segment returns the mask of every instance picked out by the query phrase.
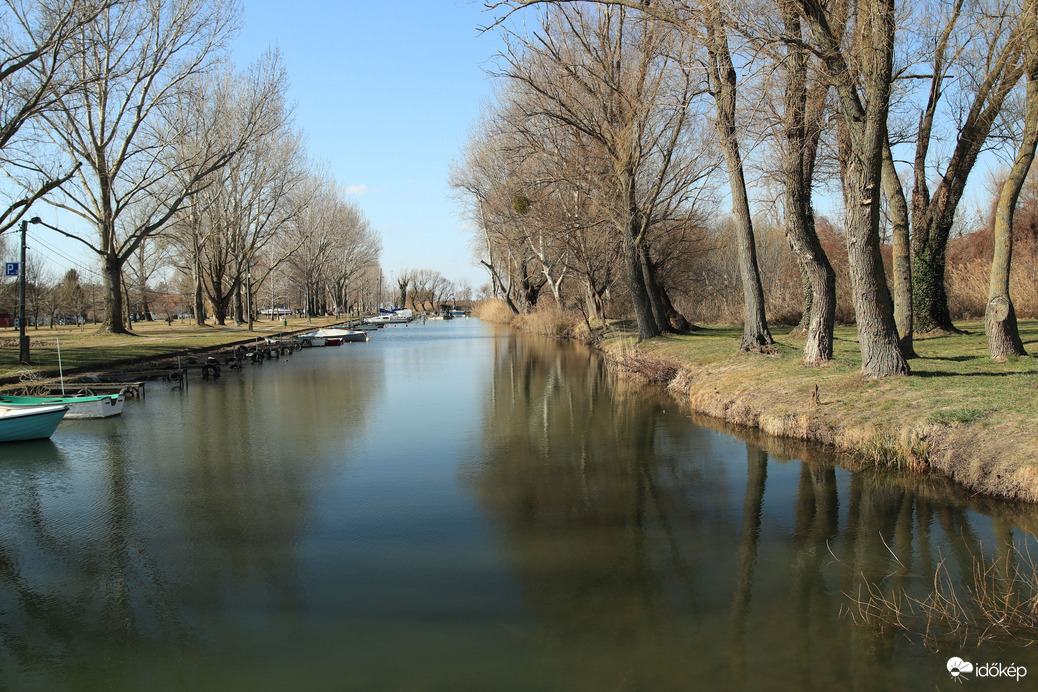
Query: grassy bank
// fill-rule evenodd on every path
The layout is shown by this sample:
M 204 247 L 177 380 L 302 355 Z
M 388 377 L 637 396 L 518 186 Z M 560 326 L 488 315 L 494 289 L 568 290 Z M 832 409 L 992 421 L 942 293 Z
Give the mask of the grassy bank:
M 738 353 L 742 326 L 709 326 L 689 335 L 667 336 L 637 345 L 632 325 L 612 324 L 600 334 L 599 347 L 618 370 L 664 384 L 694 411 L 735 425 L 753 427 L 771 435 L 815 441 L 858 454 L 873 464 L 918 472 L 939 472 L 973 491 L 993 496 L 1038 502 L 1038 359 L 1027 357 L 1000 364 L 990 361 L 982 322 L 960 323 L 966 334 L 916 338 L 918 357 L 910 362 L 913 376 L 865 382 L 860 376 L 860 357 L 855 326 L 841 326 L 836 329 L 835 360 L 825 367 L 808 367 L 802 364 L 803 339 L 789 336 L 780 327 L 773 330 L 778 342 L 770 354 Z M 587 336 L 582 318 L 554 312 L 515 320 L 518 327 L 556 336 Z M 1019 327 L 1028 352 L 1038 354 L 1038 321 L 1025 321 Z M 485 318 L 510 320 L 499 308 L 489 306 Z
M 314 319 L 308 322 L 305 318 L 292 318 L 285 324 L 280 320 L 272 322 L 264 321 L 254 323 L 254 331 L 249 332 L 245 326 L 198 326 L 188 322 L 175 321 L 170 325 L 163 321 L 134 323 L 132 335 L 98 334 L 93 326 L 29 329 L 31 366 L 18 364 L 18 331 L 13 329 L 0 330 L 0 384 L 15 381 L 26 372 L 42 377 L 56 377 L 58 373 L 58 348 L 60 344 L 62 367 L 66 373 L 109 370 L 119 366 L 195 353 L 223 346 L 327 325 L 336 322 L 331 318 Z

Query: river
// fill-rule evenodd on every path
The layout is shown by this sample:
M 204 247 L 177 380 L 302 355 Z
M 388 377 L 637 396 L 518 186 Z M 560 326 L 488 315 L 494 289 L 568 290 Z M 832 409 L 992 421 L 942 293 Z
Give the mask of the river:
M 979 648 L 956 633 L 929 644 L 889 627 L 879 633 L 853 621 L 861 594 L 926 593 L 936 571 L 961 590 L 987 580 L 973 575 L 974 556 L 986 555 L 1001 575 L 1035 552 L 1033 508 L 977 499 L 937 479 L 847 470 L 818 448 L 725 433 L 693 422 L 676 402 L 649 388 L 613 379 L 592 352 L 461 319 L 385 328 L 366 343 L 311 350 L 186 386 L 149 383 L 145 400 L 127 402 L 123 417 L 101 421 L 64 421 L 50 441 L 0 445 L 0 689 L 209 690 L 811 690 L 947 689 L 964 680 L 978 689 L 1025 689 L 1038 679 L 1038 649 L 986 641 Z M 956 679 L 947 669 L 952 656 L 975 665 Z

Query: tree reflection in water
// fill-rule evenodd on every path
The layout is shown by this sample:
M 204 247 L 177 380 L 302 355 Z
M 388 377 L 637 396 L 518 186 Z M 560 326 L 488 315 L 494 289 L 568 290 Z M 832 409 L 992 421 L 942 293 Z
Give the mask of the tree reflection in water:
M 1029 507 L 971 500 L 957 489 L 935 479 L 843 470 L 818 448 L 749 435 L 742 456 L 733 443 L 664 410 L 677 406 L 635 385 L 615 381 L 583 350 L 524 337 L 500 343 L 487 411 L 485 463 L 470 477 L 475 494 L 499 526 L 509 565 L 522 583 L 528 607 L 534 612 L 545 659 L 558 667 L 568 690 L 613 689 L 687 689 L 692 680 L 706 689 L 907 689 L 946 681 L 943 659 L 904 639 L 877 636 L 842 615 L 862 578 L 884 590 L 925 588 L 940 560 L 949 557 L 955 579 L 968 588 L 973 578 L 973 560 L 987 546 L 1008 562 L 1015 533 L 1018 540 L 1031 542 L 1037 514 Z M 993 660 L 1037 663 L 1033 652 L 991 644 L 979 654 Z M 978 526 L 991 538 L 984 546 Z
M 72 458 L 51 441 L 5 446 L 0 482 L 5 511 L 0 517 L 0 689 L 140 688 L 143 681 L 174 689 L 201 688 L 228 675 L 220 670 L 223 660 L 263 661 L 255 639 L 273 632 L 286 641 L 300 631 L 308 606 L 300 575 L 298 545 L 308 523 L 315 478 L 327 473 L 324 465 L 343 461 L 343 419 L 364 419 L 367 399 L 377 394 L 382 375 L 378 368 L 366 368 L 339 379 L 325 371 L 296 373 L 296 378 L 262 394 L 250 388 L 249 381 L 195 385 L 179 396 L 164 399 L 160 411 L 133 402 L 153 422 L 124 435 L 128 423 L 118 420 L 78 422 L 62 431 L 61 442 L 78 453 Z M 257 634 L 250 620 L 257 606 L 270 615 Z M 341 398 L 334 408 L 320 390 L 332 388 Z
M 126 420 L 70 428 L 52 444 L 4 447 L 0 478 L 0 687 L 139 689 L 145 680 L 178 689 L 277 688 L 315 680 L 332 689 L 686 690 L 691 689 L 931 689 L 949 684 L 945 663 L 950 655 L 1038 668 L 1037 652 L 988 642 L 978 652 L 949 647 L 934 655 L 902 636 L 878 636 L 842 615 L 862 583 L 885 594 L 922 591 L 941 563 L 963 588 L 972 584 L 974 558 L 985 553 L 1002 575 L 1013 572 L 1016 546 L 1034 545 L 1035 509 L 974 498 L 936 479 L 837 466 L 831 453 L 807 445 L 693 424 L 672 400 L 634 384 L 614 381 L 590 352 L 573 346 L 492 331 L 472 321 L 385 334 L 385 349 L 324 353 L 165 395 L 136 408 Z

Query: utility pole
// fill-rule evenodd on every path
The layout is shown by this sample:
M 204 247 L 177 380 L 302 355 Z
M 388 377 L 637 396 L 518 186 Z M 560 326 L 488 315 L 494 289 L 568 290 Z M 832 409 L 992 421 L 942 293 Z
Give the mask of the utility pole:
M 26 300 L 26 237 L 28 223 L 38 224 L 42 221 L 37 217 L 33 217 L 29 220 L 22 220 L 21 229 L 19 281 L 19 364 L 30 365 L 30 359 L 29 338 L 26 334 L 26 316 L 25 312 Z

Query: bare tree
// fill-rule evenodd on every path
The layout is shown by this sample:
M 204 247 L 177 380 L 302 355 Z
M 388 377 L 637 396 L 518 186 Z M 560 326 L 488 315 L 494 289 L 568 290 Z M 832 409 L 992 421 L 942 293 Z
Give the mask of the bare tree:
M 1025 69 L 1027 80 L 1025 100 L 1026 114 L 1016 158 L 1001 189 L 995 213 L 994 234 L 994 253 L 989 283 L 989 290 L 985 321 L 990 354 L 995 361 L 1003 361 L 1012 356 L 1027 355 L 1019 334 L 1014 306 L 1009 294 L 1009 280 L 1012 261 L 1014 214 L 1019 196 L 1032 164 L 1038 144 L 1038 2 L 1028 0 L 1021 23 L 1022 33 L 1025 38 Z
M 944 284 L 947 243 L 954 223 L 956 210 L 966 188 L 967 180 L 996 125 L 1004 103 L 1022 76 L 1023 27 L 1020 15 L 1020 1 L 989 3 L 985 0 L 951 0 L 944 9 L 932 42 L 925 47 L 929 60 L 929 88 L 925 105 L 919 115 L 913 165 L 913 182 L 911 196 L 911 231 L 914 256 L 911 279 L 915 329 L 924 332 L 938 330 L 957 331 L 951 321 Z M 934 127 L 943 127 L 939 109 L 946 101 L 957 134 L 953 149 L 932 190 Z M 890 172 L 890 182 L 897 178 Z
M 628 284 L 641 339 L 672 330 L 666 319 L 664 303 L 653 269 L 649 240 L 652 223 L 658 221 L 661 203 L 675 187 L 676 173 L 688 162 L 678 154 L 680 144 L 693 122 L 691 107 L 704 89 L 702 72 L 689 68 L 694 47 L 688 36 L 664 24 L 629 15 L 626 8 L 599 8 L 562 4 L 545 9 L 537 32 L 530 36 L 513 36 L 518 44 L 503 56 L 505 76 L 522 85 L 528 95 L 518 106 L 525 107 L 527 117 L 545 118 L 579 132 L 598 145 L 612 190 L 600 202 L 619 234 Z
M 89 221 L 97 233 L 93 240 L 68 233 L 100 256 L 104 281 L 105 314 L 102 331 L 127 332 L 122 320 L 123 299 L 119 289 L 123 265 L 143 240 L 163 227 L 212 172 L 224 166 L 242 146 L 242 139 L 230 148 L 219 138 L 208 141 L 197 133 L 216 130 L 213 108 L 189 114 L 177 105 L 191 100 L 191 91 L 200 89 L 200 78 L 222 54 L 224 43 L 235 29 L 239 8 L 230 0 L 156 0 L 150 3 L 127 2 L 109 6 L 93 21 L 80 27 L 70 39 L 78 49 L 76 58 L 63 67 L 76 87 L 61 95 L 55 110 L 47 114 L 49 135 L 71 160 L 83 161 L 75 186 L 67 187 L 54 204 Z M 256 103 L 253 112 L 242 117 L 253 126 L 241 129 L 246 142 L 257 125 L 263 104 Z M 197 145 L 187 158 L 176 145 L 193 135 Z M 136 223 L 130 224 L 125 210 L 135 208 Z
M 332 258 L 329 269 L 329 278 L 338 308 L 348 311 L 352 289 L 355 297 L 362 286 L 364 277 L 371 267 L 377 264 L 382 248 L 381 236 L 373 228 L 358 206 L 344 200 L 338 205 L 336 213 L 340 235 L 338 241 L 331 250 Z
M 887 285 L 880 252 L 879 223 L 882 156 L 886 144 L 886 127 L 893 73 L 895 8 L 893 0 L 867 0 L 857 5 L 856 27 L 860 47 L 857 56 L 861 71 L 852 71 L 834 23 L 830 7 L 816 0 L 798 0 L 810 27 L 815 49 L 825 64 L 839 99 L 842 120 L 847 132 L 848 147 L 844 177 L 844 187 L 847 205 L 847 244 L 855 313 L 857 321 L 863 376 L 873 378 L 909 373 L 909 367 L 901 349 L 893 314 L 893 304 Z M 856 78 L 860 73 L 861 89 Z
M 70 179 L 80 165 L 75 160 L 64 168 L 52 169 L 41 157 L 38 139 L 42 116 L 58 107 L 62 98 L 70 92 L 82 86 L 82 76 L 69 74 L 64 68 L 66 63 L 81 58 L 82 46 L 72 39 L 111 5 L 110 1 L 72 0 L 4 0 L 0 6 L 0 115 L 0 159 L 4 173 L 11 181 L 13 191 L 9 205 L 0 209 L 0 232 L 14 226 L 34 203 Z
M 332 177 L 323 171 L 310 174 L 298 193 L 306 199 L 306 204 L 301 204 L 290 232 L 299 245 L 287 258 L 286 265 L 292 273 L 297 284 L 303 287 L 305 309 L 308 315 L 322 314 L 329 310 L 330 300 L 342 308 L 346 298 L 345 292 L 350 283 L 359 283 L 358 290 L 362 290 L 381 251 L 381 240 L 357 207 L 345 199 L 345 194 Z
M 279 55 L 269 51 L 243 74 L 227 73 L 220 79 L 218 131 L 204 136 L 222 138 L 228 148 L 243 144 L 228 163 L 210 176 L 205 186 L 192 196 L 190 209 L 178 219 L 179 228 L 174 235 L 189 259 L 197 248 L 200 255 L 201 282 L 212 303 L 217 324 L 223 324 L 229 315 L 239 324 L 244 321 L 242 291 L 248 284 L 261 285 L 269 272 L 277 267 L 263 251 L 267 244 L 293 224 L 303 202 L 296 193 L 303 183 L 306 165 L 301 135 L 292 130 L 291 110 L 286 103 L 287 77 Z M 253 125 L 240 117 L 259 102 L 263 102 L 262 119 L 250 138 L 238 128 Z M 182 148 L 190 150 L 196 143 L 191 139 L 182 143 Z M 204 240 L 197 237 L 204 227 Z
M 76 324 L 80 324 L 80 320 L 84 317 L 85 293 L 77 271 L 70 268 L 63 277 L 61 282 L 54 289 L 57 307 L 61 314 L 75 317 Z

